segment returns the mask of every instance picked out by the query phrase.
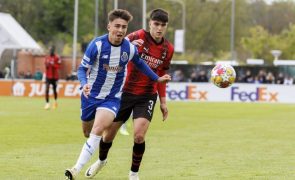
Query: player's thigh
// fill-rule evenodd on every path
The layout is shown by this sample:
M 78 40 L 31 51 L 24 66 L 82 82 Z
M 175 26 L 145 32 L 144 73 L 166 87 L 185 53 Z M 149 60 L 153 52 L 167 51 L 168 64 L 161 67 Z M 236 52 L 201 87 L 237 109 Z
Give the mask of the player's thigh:
M 57 87 L 57 81 L 58 80 L 54 79 L 52 81 L 53 88 L 56 89 Z
M 144 118 L 150 121 L 152 120 L 155 104 L 156 104 L 157 96 L 155 93 L 154 95 L 144 96 L 138 97 L 134 106 L 133 111 L 133 119 Z
M 133 110 L 134 105 L 136 101 L 132 95 L 125 93 L 124 94 L 123 92 L 122 97 L 120 104 L 120 108 L 118 113 L 114 120 L 114 122 L 120 122 L 125 123 L 129 118 Z
M 111 110 L 107 109 L 97 109 L 95 116 L 95 118 L 92 130 L 91 132 L 97 135 L 102 135 L 104 130 L 105 130 L 110 127 L 115 117 L 115 115 Z
M 113 122 L 110 126 L 110 127 L 105 130 L 103 137 L 103 141 L 108 143 L 113 141 L 118 131 L 123 123 L 122 121 L 117 121 L 119 122 Z

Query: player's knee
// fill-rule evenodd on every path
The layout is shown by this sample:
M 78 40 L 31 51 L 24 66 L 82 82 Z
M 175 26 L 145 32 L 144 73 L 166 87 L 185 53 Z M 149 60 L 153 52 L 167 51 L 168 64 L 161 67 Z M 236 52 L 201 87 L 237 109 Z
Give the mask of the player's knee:
M 106 129 L 103 127 L 93 127 L 91 131 L 91 133 L 92 133 L 99 136 L 103 134 L 103 131 Z
M 145 139 L 144 135 L 142 134 L 135 134 L 134 138 L 134 142 L 140 144 L 138 143 L 143 143 Z
M 115 136 L 115 135 L 109 133 L 105 133 L 107 134 L 104 134 L 104 142 L 112 142 Z

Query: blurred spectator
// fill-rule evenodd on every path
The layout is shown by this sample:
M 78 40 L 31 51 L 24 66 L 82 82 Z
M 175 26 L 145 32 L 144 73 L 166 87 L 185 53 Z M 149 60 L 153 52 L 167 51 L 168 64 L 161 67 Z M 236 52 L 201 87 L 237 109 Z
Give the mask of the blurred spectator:
M 25 77 L 25 73 L 22 71 L 20 71 L 18 75 L 19 80 L 20 79 L 24 79 Z
M 37 80 L 42 80 L 43 76 L 43 74 L 39 68 L 38 67 L 34 75 L 34 79 Z
M 194 70 L 190 76 L 190 82 L 197 82 L 197 74 Z
M 266 83 L 269 84 L 274 84 L 275 82 L 275 78 L 272 72 L 268 72 L 267 76 L 266 77 Z
M 260 70 L 257 76 L 257 78 L 255 78 L 256 83 L 266 83 L 266 72 L 264 70 Z
M 174 72 L 172 76 L 172 81 L 177 82 L 184 82 L 185 80 L 185 78 L 183 72 L 181 70 L 178 70 L 174 71 Z
M 4 77 L 5 79 L 9 79 L 10 77 L 10 68 L 6 66 L 4 70 Z
M 242 82 L 247 83 L 253 83 L 254 82 L 254 78 L 251 71 L 249 70 L 247 70 L 245 76 L 243 78 Z
M 206 72 L 203 70 L 202 69 L 199 73 L 199 75 L 197 77 L 196 82 L 208 82 L 208 77 L 206 76 Z
M 27 71 L 24 77 L 26 79 L 32 79 L 32 75 L 31 71 Z
M 284 74 L 283 73 L 279 73 L 277 78 L 276 79 L 276 84 L 284 84 Z
M 78 80 L 77 75 L 77 73 L 76 72 L 72 72 L 72 73 L 67 75 L 66 79 L 67 81 L 71 81 Z
M 4 78 L 4 76 L 1 70 L 0 72 L 0 78 Z
M 293 85 L 294 80 L 293 77 L 292 77 L 289 75 L 287 75 L 284 80 L 284 85 Z

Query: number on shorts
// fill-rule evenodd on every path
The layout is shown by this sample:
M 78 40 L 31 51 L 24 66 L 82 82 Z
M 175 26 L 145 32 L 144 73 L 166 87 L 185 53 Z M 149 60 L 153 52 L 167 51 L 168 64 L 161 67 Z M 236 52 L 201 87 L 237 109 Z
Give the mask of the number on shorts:
M 153 109 L 154 101 L 153 100 L 149 100 L 150 105 L 148 106 L 149 110 L 152 110 Z

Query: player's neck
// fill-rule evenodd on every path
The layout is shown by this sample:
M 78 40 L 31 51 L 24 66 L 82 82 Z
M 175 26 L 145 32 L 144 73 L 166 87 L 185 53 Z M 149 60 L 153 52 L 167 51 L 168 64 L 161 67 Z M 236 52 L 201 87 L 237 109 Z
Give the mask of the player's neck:
M 109 43 L 113 46 L 120 46 L 122 44 L 123 40 L 119 41 L 116 41 L 113 37 L 112 39 L 109 35 L 108 39 Z
M 149 34 L 153 41 L 157 44 L 161 44 L 163 41 L 164 37 L 158 38 L 160 37 L 154 37 L 149 31 Z

